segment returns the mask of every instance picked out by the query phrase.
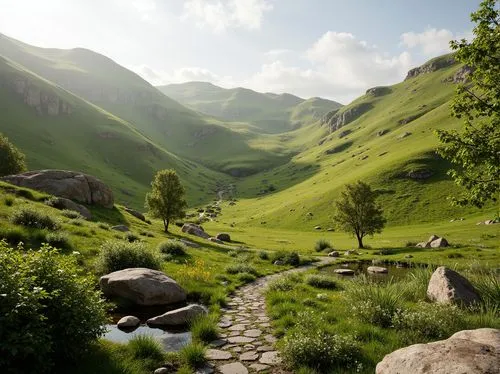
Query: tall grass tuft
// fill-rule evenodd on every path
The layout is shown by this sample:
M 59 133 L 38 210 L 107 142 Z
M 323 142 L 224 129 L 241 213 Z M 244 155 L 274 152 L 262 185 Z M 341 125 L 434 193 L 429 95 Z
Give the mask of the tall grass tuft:
M 173 256 L 185 256 L 186 254 L 186 247 L 182 242 L 175 240 L 168 240 L 159 244 L 158 248 L 159 252 Z
M 209 343 L 214 340 L 218 338 L 219 331 L 218 333 L 217 319 L 215 315 L 205 315 L 197 318 L 191 322 L 190 326 L 190 330 L 194 341 L 205 343 Z
M 307 276 L 305 281 L 309 285 L 316 288 L 323 289 L 334 289 L 338 286 L 337 285 L 336 281 L 332 277 L 324 275 L 313 274 L 308 276 Z
M 326 249 L 332 248 L 332 247 L 331 243 L 327 240 L 325 239 L 319 239 L 316 243 L 314 248 L 316 252 L 321 252 L 325 250 Z
M 192 368 L 196 368 L 200 367 L 204 365 L 206 361 L 205 354 L 205 346 L 201 343 L 194 342 L 184 347 L 179 353 L 182 359 L 186 364 Z
M 107 241 L 101 246 L 101 250 L 96 264 L 98 272 L 103 273 L 108 273 L 128 268 L 142 267 L 157 270 L 161 269 L 161 259 L 159 254 L 147 247 L 145 243 L 139 242 L 132 243 L 121 241 Z
M 154 338 L 150 336 L 142 335 L 137 335 L 131 339 L 128 343 L 128 347 L 131 353 L 134 358 L 143 359 L 150 359 L 160 361 L 164 359 L 165 357 L 163 349 L 160 343 Z
M 33 228 L 41 229 L 56 230 L 60 227 L 59 223 L 53 218 L 47 214 L 39 210 L 27 207 L 22 207 L 15 210 L 10 218 L 11 222 L 15 224 Z

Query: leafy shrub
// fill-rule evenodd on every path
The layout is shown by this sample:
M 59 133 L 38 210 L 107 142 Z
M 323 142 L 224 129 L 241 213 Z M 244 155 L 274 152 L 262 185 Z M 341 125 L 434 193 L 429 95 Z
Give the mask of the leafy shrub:
M 268 283 L 268 290 L 271 291 L 289 291 L 293 289 L 298 283 L 299 279 L 296 275 L 292 274 L 289 274 L 282 276 Z
M 407 343 L 413 343 L 423 341 L 436 340 L 448 338 L 449 336 L 465 327 L 464 313 L 456 306 L 444 304 L 434 304 L 421 302 L 414 308 L 401 310 L 394 315 L 393 320 L 393 327 L 399 330 L 403 330 L 406 337 L 411 340 Z
M 392 324 L 392 318 L 400 308 L 404 293 L 395 283 L 382 284 L 364 283 L 366 284 L 354 283 L 348 291 L 348 298 L 352 303 L 352 310 L 354 314 L 363 321 L 372 324 L 383 327 L 390 327 Z
M 306 279 L 306 283 L 311 286 L 322 289 L 335 289 L 337 286 L 336 281 L 331 277 L 323 275 L 309 275 Z
M 272 261 L 273 263 L 277 261 L 281 262 L 285 265 L 297 266 L 300 265 L 300 257 L 298 253 L 293 251 L 292 252 L 286 251 L 277 251 L 279 252 L 275 252 L 272 256 Z
M 126 240 L 131 243 L 141 240 L 140 239 L 138 236 L 131 232 L 127 232 L 125 235 L 125 240 Z
M 10 368 L 15 372 L 49 372 L 57 362 L 76 359 L 105 332 L 103 325 L 107 322 L 105 307 L 95 286 L 93 278 L 81 275 L 73 256 L 62 256 L 46 245 L 41 250 L 23 252 L 9 248 L 5 243 L 0 242 L 0 296 L 2 300 L 0 304 L 1 327 L 0 332 L 0 368 Z
M 85 221 L 84 219 L 76 218 L 77 219 L 72 219 L 71 222 L 72 225 L 80 227 L 85 226 Z
M 13 246 L 17 246 L 20 242 L 24 242 L 24 243 L 29 239 L 27 235 L 20 229 L 16 227 L 17 228 L 0 228 L 0 240 L 4 240 L 9 244 Z
M 182 242 L 175 240 L 168 240 L 159 244 L 158 248 L 159 252 L 166 254 L 168 254 L 174 256 L 182 256 L 186 255 L 186 247 Z
M 332 248 L 332 246 L 328 240 L 324 239 L 319 239 L 316 243 L 314 248 L 316 252 L 321 252 L 325 250 L 325 249 Z
M 238 256 L 238 252 L 234 250 L 232 250 L 228 252 L 228 254 L 229 256 L 234 258 Z
M 4 204 L 9 207 L 13 205 L 15 200 L 12 196 L 6 196 L 4 199 Z
M 72 249 L 72 245 L 67 235 L 63 233 L 48 233 L 45 238 L 45 242 L 52 247 L 55 248 L 67 250 Z
M 229 274 L 250 273 L 248 274 L 258 275 L 258 273 L 256 269 L 250 265 L 249 265 L 245 263 L 237 263 L 239 264 L 234 264 L 227 267 L 225 271 Z
M 191 343 L 183 348 L 180 352 L 180 356 L 186 364 L 192 368 L 197 368 L 202 366 L 206 362 L 205 353 L 205 346 L 201 343 Z
M 283 358 L 287 364 L 292 367 L 297 368 L 305 366 L 323 373 L 326 372 L 336 372 L 334 369 L 357 368 L 359 367 L 361 352 L 358 345 L 351 336 L 334 334 L 321 327 L 326 321 L 319 319 L 309 312 L 304 312 L 299 314 L 297 319 L 298 323 L 294 329 L 283 339 Z
M 3 176 L 11 174 L 17 174 L 26 170 L 25 156 L 22 152 L 9 141 L 9 139 L 0 133 L 0 176 Z
M 269 258 L 269 254 L 265 251 L 260 251 L 258 255 L 258 257 L 262 260 L 268 260 Z
M 26 207 L 22 207 L 14 211 L 10 219 L 12 223 L 28 227 L 40 229 L 57 230 L 59 227 L 59 223 L 50 216 L 43 212 L 32 208 Z
M 217 318 L 213 315 L 206 315 L 197 318 L 191 322 L 190 327 L 190 332 L 191 330 L 193 340 L 198 342 L 209 343 L 214 340 L 217 339 L 218 335 Z
M 78 212 L 72 210 L 66 209 L 65 209 L 61 211 L 61 215 L 71 219 L 84 219 L 84 217 Z
M 241 273 L 239 274 L 238 275 L 238 279 L 241 281 L 245 283 L 249 283 L 254 281 L 256 278 L 256 276 L 252 274 L 248 273 Z
M 128 268 L 141 267 L 157 270 L 161 269 L 161 260 L 159 254 L 151 250 L 143 243 L 139 242 L 129 243 L 121 241 L 107 241 L 101 246 L 101 250 L 97 262 L 97 268 L 100 273 L 108 273 Z

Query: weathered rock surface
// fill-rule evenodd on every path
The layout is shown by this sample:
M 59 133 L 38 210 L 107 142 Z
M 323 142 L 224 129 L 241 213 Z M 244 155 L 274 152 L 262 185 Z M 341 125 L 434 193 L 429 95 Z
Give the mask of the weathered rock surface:
M 232 358 L 232 354 L 230 352 L 221 350 L 213 349 L 207 349 L 205 356 L 208 360 L 228 360 Z
M 231 239 L 229 234 L 225 233 L 220 233 L 218 234 L 217 234 L 216 238 L 221 241 L 226 242 L 231 242 Z
M 480 299 L 478 294 L 473 286 L 467 279 L 456 272 L 443 266 L 436 269 L 432 275 L 428 285 L 427 294 L 430 299 L 439 303 L 462 303 L 467 305 L 478 302 Z
M 411 179 L 418 180 L 424 180 L 430 178 L 435 173 L 431 170 L 425 170 L 427 169 L 423 170 L 412 170 L 407 173 L 407 177 Z
M 239 362 L 235 362 L 233 363 L 232 363 L 221 366 L 218 368 L 221 374 L 248 374 L 248 370 L 244 365 Z
M 354 271 L 350 269 L 336 269 L 335 268 L 334 273 L 342 275 L 354 275 Z
M 332 257 L 339 257 L 340 255 L 338 251 L 333 251 L 327 254 L 329 255 L 327 256 Z
M 182 228 L 182 232 L 197 236 L 206 239 L 210 238 L 210 235 L 207 234 L 201 226 L 191 223 L 185 223 Z
M 419 248 L 433 248 L 448 247 L 449 245 L 448 241 L 444 238 L 440 237 L 436 235 L 432 235 L 427 241 L 428 242 L 422 242 L 417 244 L 416 247 Z
M 384 267 L 376 266 L 369 266 L 367 269 L 368 272 L 375 273 L 388 273 L 388 269 Z
M 126 317 L 122 317 L 117 323 L 117 327 L 120 328 L 126 328 L 137 327 L 140 323 L 140 319 L 134 316 L 124 316 Z
M 206 308 L 200 305 L 192 304 L 185 307 L 173 310 L 165 313 L 159 316 L 154 317 L 147 320 L 147 324 L 150 326 L 182 326 L 186 325 L 191 321 L 199 316 L 209 314 Z
M 410 79 L 422 74 L 434 72 L 435 71 L 450 66 L 455 63 L 455 59 L 451 56 L 442 56 L 444 57 L 439 57 L 428 62 L 423 65 L 410 70 L 407 75 L 405 79 L 406 80 Z
M 327 125 L 330 132 L 335 131 L 348 124 L 355 120 L 372 108 L 372 105 L 369 103 L 360 103 L 362 104 L 355 105 L 347 109 L 335 110 L 328 113 L 324 116 L 322 120 L 322 124 Z
M 89 220 L 92 218 L 92 214 L 84 205 L 78 204 L 71 200 L 66 198 L 60 197 L 55 197 L 50 200 L 51 206 L 61 210 L 65 209 L 70 210 L 77 212 L 86 219 Z
M 141 213 L 133 209 L 127 207 L 126 206 L 125 211 L 137 218 L 141 220 L 141 221 L 145 221 L 146 220 L 144 214 Z
M 383 96 L 392 92 L 391 88 L 390 87 L 382 86 L 376 86 L 378 87 L 374 87 L 367 90 L 365 94 L 367 95 L 371 95 L 376 97 Z
M 171 304 L 186 301 L 186 293 L 177 283 L 162 272 L 145 268 L 130 268 L 108 274 L 100 278 L 100 285 L 103 292 L 106 296 L 123 298 L 131 301 L 138 305 L 142 305 L 146 306 Z
M 7 182 L 21 187 L 25 187 L 44 192 L 57 196 L 92 205 L 98 205 L 108 208 L 112 208 L 114 204 L 114 198 L 111 189 L 100 180 L 92 176 L 81 173 L 71 171 L 55 170 L 42 170 L 38 171 L 32 171 L 16 175 L 7 176 L 0 179 Z
M 397 350 L 386 356 L 376 367 L 376 374 L 393 374 L 398 373 L 427 374 L 493 374 L 498 373 L 500 361 L 500 352 L 497 348 L 500 344 L 500 330 L 488 329 L 475 330 L 460 332 L 454 335 L 449 339 L 426 344 L 418 344 Z

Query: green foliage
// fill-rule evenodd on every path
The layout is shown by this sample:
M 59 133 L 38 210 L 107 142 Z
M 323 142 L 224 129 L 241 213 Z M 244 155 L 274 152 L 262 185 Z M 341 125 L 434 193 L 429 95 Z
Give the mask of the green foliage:
M 268 260 L 269 258 L 269 254 L 265 251 L 259 251 L 258 256 L 261 260 Z
M 84 219 L 84 217 L 78 212 L 71 210 L 65 209 L 61 211 L 61 215 L 62 215 L 65 217 L 72 219 Z
M 2 176 L 21 173 L 26 170 L 25 156 L 11 143 L 7 137 L 0 133 L 0 176 Z
M 359 181 L 355 184 L 347 184 L 341 194 L 341 198 L 336 203 L 336 212 L 334 219 L 339 228 L 356 236 L 359 248 L 364 248 L 362 240 L 366 235 L 373 235 L 381 232 L 386 222 L 381 208 L 375 204 L 376 194 L 367 183 Z
M 11 222 L 15 224 L 33 228 L 41 229 L 56 230 L 60 227 L 59 223 L 53 218 L 47 214 L 42 211 L 35 209 L 31 207 L 20 207 L 13 212 L 10 218 Z
M 316 243 L 314 248 L 316 252 L 321 252 L 325 250 L 326 249 L 332 248 L 332 247 L 331 243 L 327 240 L 325 239 L 319 239 Z
M 297 284 L 300 279 L 297 275 L 291 274 L 288 274 L 281 276 L 274 280 L 268 283 L 268 290 L 271 291 L 280 291 L 284 292 L 292 290 Z
M 259 275 L 256 269 L 252 266 L 248 264 L 244 263 L 238 263 L 228 266 L 225 271 L 229 274 L 234 274 L 247 273 L 255 275 Z
M 191 322 L 190 326 L 190 330 L 192 334 L 192 340 L 203 343 L 209 343 L 214 340 L 218 338 L 218 328 L 217 324 L 218 320 L 216 315 L 204 315 L 197 318 Z
M 82 275 L 73 256 L 62 256 L 48 246 L 38 251 L 21 251 L 9 248 L 5 243 L 0 242 L 0 316 L 0 368 L 9 372 L 49 372 L 54 364 L 62 360 L 74 360 L 81 356 L 93 342 L 104 333 L 104 325 L 106 321 L 105 307 L 92 278 Z
M 133 243 L 121 241 L 107 241 L 102 245 L 96 265 L 98 272 L 104 274 L 128 268 L 141 267 L 157 270 L 161 269 L 161 259 L 158 253 L 148 248 L 146 244 L 141 242 L 133 242 Z
M 132 338 L 128 343 L 128 347 L 131 352 L 133 357 L 139 359 L 150 359 L 160 361 L 165 358 L 164 350 L 158 340 L 153 337 L 144 335 L 137 335 Z
M 29 238 L 27 234 L 22 230 L 19 228 L 14 228 L 0 227 L 0 240 L 4 240 L 9 244 L 13 246 L 17 246 L 20 242 L 26 243 Z
M 179 353 L 181 357 L 186 364 L 192 368 L 197 368 L 202 366 L 206 362 L 205 353 L 205 348 L 203 344 L 198 342 L 194 342 L 184 347 Z
M 478 292 L 480 296 L 483 303 L 491 308 L 496 308 L 500 313 L 500 279 L 493 269 L 489 271 L 482 271 L 478 274 L 470 274 L 469 279 Z
M 97 225 L 100 229 L 108 231 L 111 229 L 110 225 L 106 223 L 100 222 L 98 222 Z
M 169 170 L 162 170 L 157 173 L 151 185 L 153 189 L 146 196 L 146 206 L 149 210 L 149 214 L 153 217 L 163 219 L 165 230 L 167 233 L 170 220 L 184 217 L 187 204 L 184 198 L 185 191 L 174 169 Z
M 294 251 L 287 251 L 281 250 L 274 253 L 273 253 L 271 258 L 273 263 L 277 261 L 283 263 L 283 265 L 298 266 L 300 265 L 300 257 L 298 253 Z
M 45 242 L 50 246 L 54 248 L 65 250 L 69 250 L 73 248 L 73 247 L 69 238 L 68 239 L 68 235 L 64 233 L 57 232 L 55 233 L 48 233 L 45 238 Z
M 131 232 L 127 232 L 125 235 L 125 240 L 126 240 L 131 243 L 135 242 L 140 240 L 140 238 L 135 234 Z
M 11 196 L 6 196 L 4 199 L 4 204 L 9 207 L 14 205 L 15 199 Z
M 168 240 L 159 244 L 158 247 L 159 252 L 170 255 L 175 256 L 185 256 L 186 254 L 186 246 L 181 242 L 177 240 Z
M 307 276 L 305 282 L 309 285 L 316 288 L 323 289 L 335 289 L 337 286 L 335 279 L 329 276 L 312 274 L 312 275 Z
M 250 273 L 247 273 L 246 272 L 238 274 L 238 279 L 244 283 L 248 283 L 252 282 L 256 280 L 256 276 Z
M 322 372 L 334 372 L 334 369 L 346 368 L 357 369 L 359 366 L 361 358 L 361 352 L 358 345 L 351 336 L 335 334 L 326 330 L 321 326 L 327 322 L 308 312 L 301 312 L 297 317 L 298 324 L 290 334 L 286 335 L 283 341 L 283 345 L 282 354 L 285 361 L 290 367 L 297 368 L 304 366 Z
M 397 283 L 390 283 L 382 284 L 356 282 L 348 288 L 348 298 L 352 304 L 352 312 L 362 321 L 383 327 L 391 327 L 393 316 L 401 309 L 404 293 Z
M 392 326 L 397 329 L 402 331 L 408 340 L 407 343 L 411 344 L 419 342 L 444 339 L 449 337 L 454 333 L 463 329 L 466 327 L 464 314 L 457 306 L 445 304 L 435 304 L 420 302 L 415 307 L 402 309 L 393 315 L 392 322 Z
M 462 132 L 441 130 L 437 131 L 438 137 L 445 146 L 438 151 L 457 166 L 448 172 L 458 185 L 465 187 L 466 192 L 454 201 L 461 205 L 470 204 L 481 207 L 490 200 L 497 201 L 500 190 L 500 65 L 499 61 L 500 49 L 500 13 L 497 0 L 483 0 L 477 11 L 471 14 L 471 19 L 476 25 L 473 30 L 474 38 L 471 42 L 464 39 L 451 42 L 452 49 L 456 51 L 455 58 L 466 65 L 470 70 L 469 81 L 458 86 L 451 110 L 452 115 L 463 120 L 464 127 Z

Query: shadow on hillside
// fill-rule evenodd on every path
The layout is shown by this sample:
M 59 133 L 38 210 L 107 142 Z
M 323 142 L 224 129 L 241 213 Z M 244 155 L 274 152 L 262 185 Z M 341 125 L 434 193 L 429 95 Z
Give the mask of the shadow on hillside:
M 115 225 L 128 225 L 128 221 L 119 209 L 115 205 L 112 209 L 108 209 L 103 207 L 91 206 L 87 206 L 92 214 L 92 221 L 100 222 L 104 222 L 114 226 Z

